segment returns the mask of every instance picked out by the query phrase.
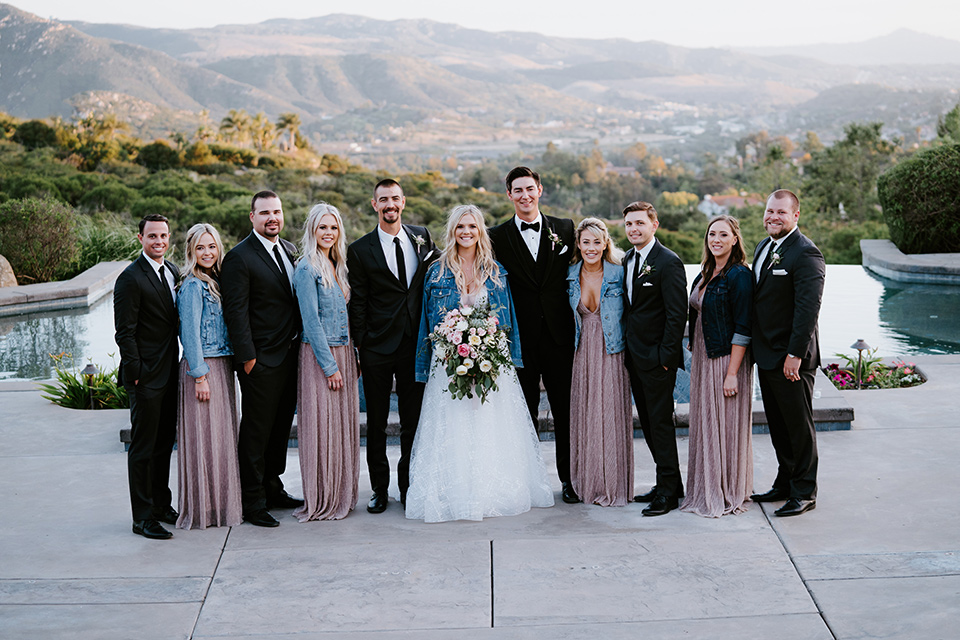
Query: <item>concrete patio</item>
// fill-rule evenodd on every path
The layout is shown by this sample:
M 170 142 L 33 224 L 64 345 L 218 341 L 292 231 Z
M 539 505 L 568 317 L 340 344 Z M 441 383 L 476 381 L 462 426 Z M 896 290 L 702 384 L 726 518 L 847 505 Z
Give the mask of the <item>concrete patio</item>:
M 406 520 L 394 500 L 383 515 L 369 515 L 362 506 L 369 494 L 369 479 L 361 475 L 361 506 L 343 521 L 300 524 L 286 511 L 274 511 L 283 524 L 276 530 L 243 525 L 231 528 L 176 532 L 173 541 L 149 541 L 131 533 L 124 450 L 116 435 L 127 420 L 126 412 L 85 412 L 59 408 L 42 399 L 32 383 L 0 383 L 0 638 L 272 638 L 603 638 L 905 638 L 955 638 L 960 617 L 960 519 L 956 489 L 960 484 L 960 419 L 952 409 L 960 386 L 960 356 L 913 357 L 930 380 L 919 388 L 843 393 L 856 412 L 852 430 L 820 432 L 820 491 L 817 509 L 799 518 L 773 518 L 774 505 L 752 505 L 748 513 L 714 520 L 678 512 L 655 518 L 641 517 L 641 504 L 619 509 L 561 503 L 555 506 L 515 517 L 431 525 Z M 768 435 L 754 435 L 756 490 L 767 489 L 777 465 Z M 645 442 L 635 439 L 637 491 L 651 486 L 655 472 Z M 293 494 L 300 494 L 297 450 L 290 448 L 285 482 Z M 553 442 L 542 446 L 552 470 Z M 681 462 L 686 460 L 687 438 L 680 437 Z

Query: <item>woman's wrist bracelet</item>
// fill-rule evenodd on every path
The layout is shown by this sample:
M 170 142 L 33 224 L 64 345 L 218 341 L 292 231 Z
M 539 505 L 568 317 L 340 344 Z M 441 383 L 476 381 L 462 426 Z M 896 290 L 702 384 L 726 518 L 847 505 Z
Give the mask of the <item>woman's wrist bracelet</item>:
M 205 375 L 195 379 L 195 383 L 198 384 L 203 383 L 201 382 L 206 382 L 206 377 Z

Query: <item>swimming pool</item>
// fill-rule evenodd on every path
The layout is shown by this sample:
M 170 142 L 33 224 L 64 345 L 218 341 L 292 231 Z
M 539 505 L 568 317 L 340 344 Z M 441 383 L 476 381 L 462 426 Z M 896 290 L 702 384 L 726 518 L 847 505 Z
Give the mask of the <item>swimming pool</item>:
M 881 278 L 856 265 L 829 265 L 820 318 L 821 353 L 823 358 L 832 358 L 836 352 L 853 353 L 848 347 L 861 337 L 883 356 L 908 356 L 912 354 L 960 354 L 960 286 L 907 284 Z M 119 357 L 114 340 L 112 294 L 87 308 L 0 318 L 0 380 L 37 380 L 50 378 L 53 370 L 50 354 L 69 353 L 80 366 L 91 360 L 101 368 L 112 367 Z M 699 265 L 687 265 L 687 278 L 690 283 L 699 269 Z

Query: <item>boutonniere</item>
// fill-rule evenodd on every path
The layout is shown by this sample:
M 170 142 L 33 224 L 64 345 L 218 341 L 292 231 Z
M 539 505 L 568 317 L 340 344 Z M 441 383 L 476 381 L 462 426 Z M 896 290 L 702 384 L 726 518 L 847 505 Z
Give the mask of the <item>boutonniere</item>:
M 649 264 L 644 264 L 640 270 L 639 277 L 647 276 L 654 272 L 655 269 L 653 265 Z
M 548 238 L 551 243 L 551 250 L 554 250 L 558 246 L 562 247 L 563 243 L 559 236 L 551 228 L 548 233 Z
M 422 248 L 425 244 L 425 240 L 423 236 L 421 235 L 415 235 L 414 234 L 413 239 L 416 244 L 418 248 Z
M 777 265 L 781 262 L 781 256 L 775 248 L 770 254 L 770 264 L 768 268 L 772 268 Z

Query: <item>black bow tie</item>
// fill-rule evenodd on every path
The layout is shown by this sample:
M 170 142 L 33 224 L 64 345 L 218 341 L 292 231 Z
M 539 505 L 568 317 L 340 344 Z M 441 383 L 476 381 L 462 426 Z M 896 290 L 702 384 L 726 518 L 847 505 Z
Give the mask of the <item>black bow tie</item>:
M 521 222 L 521 231 L 526 231 L 527 229 L 531 229 L 535 231 L 535 232 L 539 232 L 540 228 L 540 221 L 533 223 Z

